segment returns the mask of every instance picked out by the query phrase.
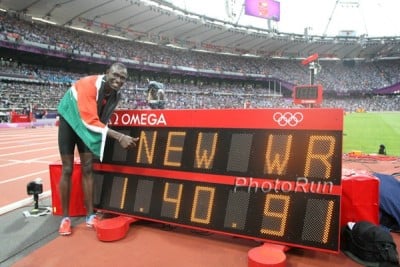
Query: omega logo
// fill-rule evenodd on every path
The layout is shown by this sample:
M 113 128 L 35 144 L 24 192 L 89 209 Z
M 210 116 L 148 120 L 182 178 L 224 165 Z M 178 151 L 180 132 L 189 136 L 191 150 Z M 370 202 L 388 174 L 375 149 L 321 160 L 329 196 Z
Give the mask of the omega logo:
M 167 126 L 167 122 L 165 117 L 163 113 L 159 114 L 149 113 L 139 113 L 135 114 L 123 113 L 124 114 L 113 113 L 110 119 L 110 125 L 116 125 L 121 124 L 127 126 L 158 126 L 160 125 Z

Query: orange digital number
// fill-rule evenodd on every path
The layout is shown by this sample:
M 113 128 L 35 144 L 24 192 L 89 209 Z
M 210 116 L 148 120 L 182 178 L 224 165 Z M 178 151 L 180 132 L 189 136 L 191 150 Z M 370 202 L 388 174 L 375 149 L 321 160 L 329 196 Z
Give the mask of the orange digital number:
M 326 218 L 324 226 L 324 230 L 322 240 L 322 241 L 325 245 L 328 241 L 328 239 L 330 231 L 330 227 L 333 213 L 334 205 L 334 201 L 329 201 L 328 204 L 327 210 L 327 214 L 325 218 Z
M 128 183 L 128 179 L 129 178 L 125 177 L 123 183 L 123 188 L 121 198 L 120 209 L 123 209 L 124 207 L 125 202 L 126 198 L 126 195 Z
M 128 184 L 128 178 L 126 177 L 114 177 L 111 192 L 111 197 L 109 205 L 112 207 L 118 208 L 120 209 L 124 209 Z
M 267 194 L 265 202 L 264 211 L 264 216 L 262 224 L 261 233 L 270 235 L 279 236 L 283 236 L 285 232 L 288 212 L 290 201 L 290 197 L 286 195 L 281 195 Z
M 209 224 L 210 222 L 213 207 L 215 191 L 215 188 L 211 187 L 200 186 L 196 186 L 195 190 L 194 199 L 192 207 L 191 217 L 191 221 L 205 224 Z M 206 208 L 206 212 L 200 212 L 205 210 Z M 206 196 L 206 199 L 203 197 Z
M 175 206 L 174 219 L 178 218 L 180 208 L 181 200 L 183 185 L 181 184 L 172 184 L 171 187 L 176 186 L 174 187 L 178 186 L 178 187 L 175 193 L 176 196 L 169 196 L 173 193 L 170 192 L 170 183 L 167 182 L 164 187 L 163 201 L 170 203 L 173 203 Z

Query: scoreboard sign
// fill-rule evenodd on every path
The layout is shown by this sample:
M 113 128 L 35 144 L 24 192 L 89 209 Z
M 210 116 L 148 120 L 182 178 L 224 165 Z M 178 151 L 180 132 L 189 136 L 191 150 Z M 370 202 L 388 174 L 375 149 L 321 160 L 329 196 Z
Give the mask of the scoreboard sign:
M 321 104 L 323 100 L 323 89 L 322 85 L 299 85 L 301 86 L 296 86 L 294 87 L 293 98 L 293 102 L 296 104 Z
M 124 110 L 114 113 L 110 123 L 111 128 L 139 138 L 137 147 L 129 150 L 122 149 L 118 142 L 112 139 L 107 140 L 104 161 L 95 163 L 95 205 L 97 209 L 132 216 L 137 218 L 268 242 L 332 252 L 338 252 L 340 217 L 343 110 L 337 109 L 305 109 L 242 109 L 220 110 Z

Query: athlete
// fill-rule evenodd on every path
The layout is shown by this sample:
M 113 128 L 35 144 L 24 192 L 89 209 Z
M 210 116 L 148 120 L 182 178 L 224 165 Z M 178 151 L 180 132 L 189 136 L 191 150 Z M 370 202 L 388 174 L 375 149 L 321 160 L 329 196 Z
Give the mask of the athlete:
M 58 143 L 62 164 L 62 175 L 59 184 L 62 212 L 62 218 L 59 230 L 59 235 L 69 235 L 72 233 L 71 228 L 71 220 L 69 216 L 69 209 L 71 186 L 71 179 L 73 170 L 75 146 L 77 147 L 81 163 L 82 173 L 82 184 L 85 206 L 87 211 L 86 224 L 89 227 L 93 227 L 96 217 L 93 206 L 93 178 L 92 161 L 94 157 L 98 157 L 102 161 L 106 138 L 107 136 L 118 141 L 123 148 L 128 149 L 135 146 L 139 138 L 135 138 L 118 132 L 107 127 L 107 123 L 115 109 L 120 99 L 120 90 L 127 78 L 127 68 L 121 63 L 115 63 L 110 66 L 105 75 L 95 75 L 83 77 L 77 81 L 70 87 L 61 100 L 58 107 L 58 112 L 60 117 L 60 121 L 58 135 Z

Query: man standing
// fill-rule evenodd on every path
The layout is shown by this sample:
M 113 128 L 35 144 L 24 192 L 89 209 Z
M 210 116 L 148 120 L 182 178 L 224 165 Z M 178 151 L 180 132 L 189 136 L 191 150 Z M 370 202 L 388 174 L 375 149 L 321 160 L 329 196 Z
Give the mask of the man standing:
M 84 199 L 87 212 L 86 223 L 87 227 L 93 227 L 95 216 L 93 206 L 93 178 L 92 161 L 94 156 L 99 157 L 100 161 L 103 159 L 103 154 L 105 145 L 106 137 L 113 138 L 118 141 L 123 148 L 127 149 L 136 146 L 137 138 L 133 138 L 108 128 L 107 124 L 120 99 L 120 90 L 127 78 L 127 68 L 121 63 L 115 63 L 110 66 L 105 75 L 95 75 L 83 77 L 74 83 L 65 94 L 61 100 L 58 109 L 60 120 L 58 135 L 58 143 L 62 164 L 62 174 L 59 185 L 63 218 L 60 225 L 59 232 L 60 235 L 69 235 L 72 233 L 71 228 L 71 221 L 69 217 L 69 209 L 71 186 L 71 179 L 73 170 L 74 158 L 74 150 L 76 145 L 80 158 L 82 170 L 82 186 L 84 195 Z

